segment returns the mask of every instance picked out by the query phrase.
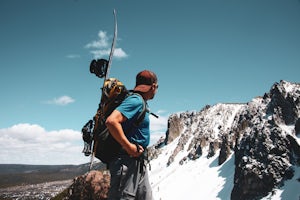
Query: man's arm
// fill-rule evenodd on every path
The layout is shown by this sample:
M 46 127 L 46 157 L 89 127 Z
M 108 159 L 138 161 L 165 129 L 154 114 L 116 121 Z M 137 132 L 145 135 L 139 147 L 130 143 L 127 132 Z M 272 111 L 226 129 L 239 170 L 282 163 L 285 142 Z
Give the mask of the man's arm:
M 122 113 L 115 109 L 107 119 L 106 121 L 106 125 L 110 133 L 114 138 L 123 148 L 130 156 L 137 157 L 141 155 L 144 150 L 142 147 L 142 146 L 139 145 L 139 151 L 137 150 L 137 146 L 134 144 L 130 143 L 126 136 L 125 135 L 124 131 L 123 131 L 121 123 L 127 120 L 127 119 Z

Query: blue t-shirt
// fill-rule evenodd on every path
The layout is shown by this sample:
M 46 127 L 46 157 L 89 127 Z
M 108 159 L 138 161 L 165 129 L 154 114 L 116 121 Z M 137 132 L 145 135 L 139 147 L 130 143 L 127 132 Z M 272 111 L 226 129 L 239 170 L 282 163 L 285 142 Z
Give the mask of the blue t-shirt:
M 150 140 L 150 136 L 149 123 L 150 125 L 149 116 L 149 112 L 147 112 L 146 111 L 144 120 L 140 123 L 138 127 L 134 127 L 132 128 L 133 125 L 136 121 L 139 115 L 143 110 L 143 100 L 141 96 L 137 94 L 133 94 L 126 98 L 116 109 L 124 115 L 127 119 L 126 121 L 122 123 L 122 126 L 128 140 L 133 143 L 137 143 L 145 148 L 149 145 Z M 130 130 L 129 134 L 128 130 Z

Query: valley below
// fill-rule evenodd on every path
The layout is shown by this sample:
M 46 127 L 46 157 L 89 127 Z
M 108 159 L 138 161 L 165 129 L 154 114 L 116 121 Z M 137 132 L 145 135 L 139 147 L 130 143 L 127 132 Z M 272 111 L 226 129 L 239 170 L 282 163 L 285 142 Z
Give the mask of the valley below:
M 14 199 L 23 200 L 46 200 L 50 199 L 54 197 L 70 186 L 72 183 L 72 179 L 68 180 L 65 180 L 49 182 L 43 183 L 26 185 L 9 187 L 7 188 L 0 188 L 0 199 L 3 200 L 10 200 Z
M 72 183 L 74 178 L 78 176 L 82 175 L 88 172 L 89 166 L 89 162 L 88 164 L 76 165 L 34 165 L 12 164 L 0 164 L 0 200 L 36 200 L 34 199 L 43 200 L 49 200 L 69 187 Z M 94 163 L 93 169 L 97 169 L 99 170 L 104 169 L 104 165 L 100 163 Z

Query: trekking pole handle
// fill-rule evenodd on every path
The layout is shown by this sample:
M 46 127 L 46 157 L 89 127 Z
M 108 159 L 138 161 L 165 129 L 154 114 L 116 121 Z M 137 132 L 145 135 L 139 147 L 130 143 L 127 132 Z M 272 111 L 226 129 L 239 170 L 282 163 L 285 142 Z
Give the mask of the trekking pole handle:
M 149 113 L 155 117 L 155 118 L 159 118 L 159 116 L 151 112 Z

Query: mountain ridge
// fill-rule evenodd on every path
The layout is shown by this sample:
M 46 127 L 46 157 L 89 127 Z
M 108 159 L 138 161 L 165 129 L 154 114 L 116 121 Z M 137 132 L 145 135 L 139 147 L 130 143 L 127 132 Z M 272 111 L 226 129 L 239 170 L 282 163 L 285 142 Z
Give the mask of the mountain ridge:
M 219 103 L 212 106 L 208 105 L 198 112 L 183 112 L 170 115 L 168 122 L 168 128 L 165 139 L 161 139 L 159 143 L 152 147 L 151 158 L 160 165 L 166 165 L 166 170 L 173 165 L 180 167 L 192 161 L 196 161 L 205 157 L 207 159 L 214 158 L 218 160 L 218 165 L 221 166 L 234 156 L 234 168 L 231 192 L 222 197 L 228 199 L 258 199 L 263 198 L 282 186 L 285 181 L 292 179 L 299 170 L 300 161 L 299 138 L 300 122 L 299 118 L 300 114 L 300 84 L 282 80 L 278 83 L 274 83 L 269 92 L 261 96 L 253 98 L 250 102 L 237 104 Z M 153 181 L 155 182 L 160 173 L 151 173 L 154 176 Z M 169 158 L 162 158 L 161 153 Z M 299 177 L 295 177 L 299 184 Z M 158 199 L 162 196 L 157 193 Z M 165 193 L 165 198 L 169 196 Z

